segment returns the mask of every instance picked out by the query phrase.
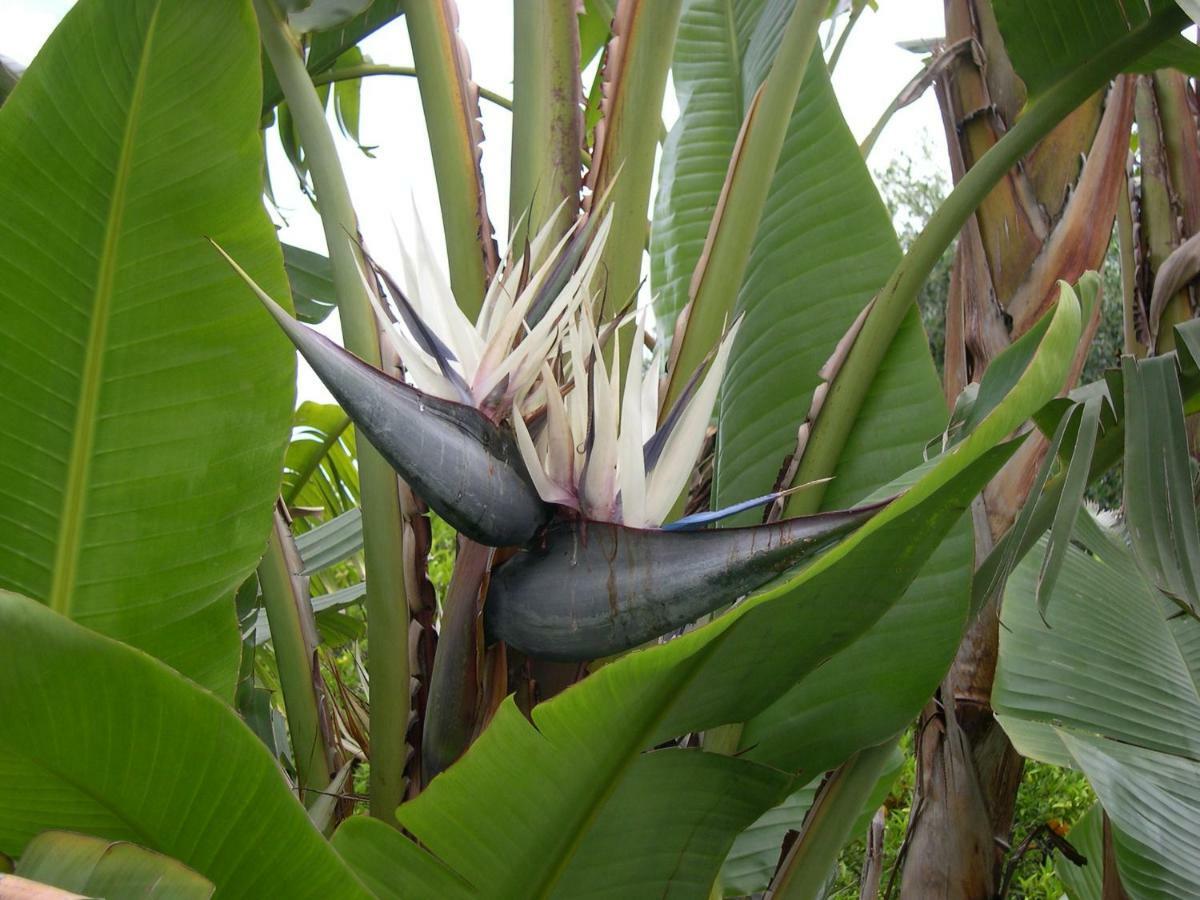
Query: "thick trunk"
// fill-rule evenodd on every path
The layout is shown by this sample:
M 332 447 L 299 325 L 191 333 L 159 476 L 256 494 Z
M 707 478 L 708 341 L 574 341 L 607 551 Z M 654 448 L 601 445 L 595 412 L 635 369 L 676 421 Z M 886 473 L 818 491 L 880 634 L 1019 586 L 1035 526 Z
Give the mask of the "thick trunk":
M 928 900 L 958 900 L 970 897 L 990 897 L 994 894 L 995 868 L 993 834 L 969 739 L 958 723 L 952 688 L 947 682 L 923 712 L 917 746 L 917 777 L 901 892 L 901 897 Z

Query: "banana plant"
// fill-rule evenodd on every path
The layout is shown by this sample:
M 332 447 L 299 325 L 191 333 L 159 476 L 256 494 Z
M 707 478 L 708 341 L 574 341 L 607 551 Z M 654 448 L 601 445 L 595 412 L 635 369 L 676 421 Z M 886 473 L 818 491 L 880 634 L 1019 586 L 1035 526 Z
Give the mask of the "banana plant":
M 0 849 L 34 879 L 41 848 L 65 830 L 129 847 L 137 865 L 163 865 L 219 897 L 714 895 L 736 839 L 774 810 L 812 808 L 780 867 L 737 882 L 784 896 L 814 896 L 884 777 L 896 738 L 943 676 L 972 611 L 969 508 L 985 485 L 1033 442 L 1028 424 L 1083 435 L 1061 403 L 1085 334 L 1084 310 L 1070 284 L 1048 283 L 1023 335 L 994 359 L 968 412 L 951 422 L 911 300 L 936 259 L 1012 165 L 1113 77 L 1152 52 L 1156 68 L 1189 59 L 1173 6 L 1099 34 L 1097 46 L 1044 69 L 1025 114 L 971 169 L 903 259 L 858 149 L 841 116 L 817 35 L 827 2 L 595 1 L 584 14 L 520 0 L 515 91 L 512 237 L 499 254 L 479 168 L 478 94 L 450 0 L 403 3 L 434 158 L 450 269 L 442 274 L 420 241 L 396 278 L 367 253 L 319 90 L 364 35 L 399 15 L 399 4 L 308 0 L 219 0 L 199 13 L 185 0 L 81 0 L 0 108 L 0 294 L 13 314 L 3 325 L 4 394 L 21 414 L 3 420 L 5 528 L 0 552 Z M 282 103 L 325 231 L 329 276 L 319 285 L 293 277 L 293 293 L 337 300 L 344 348 L 292 317 L 284 253 L 264 212 L 260 124 Z M 354 485 L 336 497 L 361 506 L 292 542 L 287 516 L 327 449 L 347 450 L 345 419 L 322 419 L 307 455 L 289 452 L 292 355 L 279 330 L 319 373 L 356 426 Z M 356 541 L 364 546 L 365 704 L 324 665 L 303 579 Z M 246 657 L 271 653 L 295 778 L 232 704 Z M 674 330 L 656 330 L 636 299 L 668 71 L 687 100 L 665 144 L 649 238 L 654 307 Z M 440 613 L 425 581 L 424 502 L 456 530 L 459 548 Z M 239 638 L 232 594 L 258 566 L 271 651 Z M 715 417 L 714 496 L 698 514 L 678 515 Z M 368 814 L 345 819 L 335 803 L 357 754 L 369 757 Z M 714 33 L 732 77 L 713 93 L 699 89 Z M 581 118 L 584 31 L 603 59 Z M 1160 550 L 1153 558 L 1176 593 L 1193 570 Z M 880 651 L 893 640 L 913 641 L 913 658 Z M 341 720 L 343 702 L 370 724 L 356 731 Z M 1132 411 L 1109 406 L 1100 415 L 1114 430 Z M 360 669 L 355 649 L 335 662 Z

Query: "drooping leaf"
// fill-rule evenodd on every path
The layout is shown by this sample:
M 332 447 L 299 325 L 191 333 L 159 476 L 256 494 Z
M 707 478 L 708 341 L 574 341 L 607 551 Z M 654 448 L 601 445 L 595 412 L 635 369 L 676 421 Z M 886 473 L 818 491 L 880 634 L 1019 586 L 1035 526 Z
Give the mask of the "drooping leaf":
M 304 568 L 303 574 L 309 575 L 345 559 L 362 548 L 363 543 L 361 510 L 353 508 L 298 536 L 296 542 Z
M 1200 834 L 1196 829 L 1200 799 L 1200 762 L 1087 735 L 1063 733 L 1062 740 L 1088 778 L 1112 823 L 1117 865 L 1123 885 L 1130 898 L 1187 897 L 1195 894 L 1200 863 Z
M 344 617 L 325 618 L 319 614 L 335 611 L 361 602 L 365 598 L 366 589 L 364 581 L 348 587 L 313 596 L 310 601 L 314 613 L 318 615 L 317 624 L 322 633 L 323 639 L 327 637 L 325 633 L 326 629 L 336 624 L 344 624 Z M 252 626 L 252 639 L 255 644 L 266 643 L 271 637 L 270 630 L 265 611 L 260 610 L 256 613 Z
M 1087 776 L 1112 821 L 1118 864 L 1126 890 L 1133 898 L 1188 895 L 1200 879 L 1200 622 L 1182 615 L 1144 578 L 1122 536 L 1105 530 L 1087 513 L 1077 520 L 1074 545 L 1067 551 L 1044 623 L 1036 605 L 1037 554 L 1031 554 L 1012 574 L 1003 604 L 999 664 L 992 699 L 999 720 L 1019 751 L 1036 759 L 1077 768 Z
M 327 256 L 284 243 L 282 245 L 285 269 L 287 274 L 297 318 L 309 325 L 323 322 L 336 307 L 336 302 L 331 265 Z
M 1074 415 L 1073 411 L 1060 419 L 1048 443 L 1045 458 L 1034 476 L 1028 495 L 1032 502 L 1024 503 L 1009 529 L 978 567 L 973 578 L 972 595 L 973 610 L 983 609 L 984 604 L 1000 596 L 1013 569 L 1040 535 L 1040 531 L 1050 526 L 1053 520 L 1058 517 L 1058 509 L 1051 513 L 1041 506 L 1042 501 L 1052 499 L 1052 489 L 1047 491 L 1047 484 L 1054 485 L 1050 478 L 1071 428 Z M 1056 507 L 1061 506 L 1062 490 L 1054 499 Z M 1047 516 L 1045 521 L 1039 520 L 1039 512 Z
M 721 885 L 726 894 L 736 896 L 749 895 L 766 889 L 780 860 L 783 841 L 789 831 L 799 831 L 820 785 L 820 779 L 815 779 L 789 796 L 781 803 L 762 814 L 756 821 L 737 836 L 721 869 Z
M 231 596 L 261 554 L 292 405 L 294 371 L 290 350 L 245 300 L 244 289 L 203 240 L 210 234 L 234 249 L 256 276 L 279 291 L 284 284 L 278 246 L 261 201 L 257 33 L 248 3 L 226 0 L 196 6 L 183 0 L 139 0 L 122 5 L 86 0 L 69 11 L 0 113 L 0 299 L 5 321 L 0 338 L 0 378 L 11 411 L 0 424 L 0 585 L 34 597 L 89 626 L 142 648 L 226 697 L 232 697 L 239 653 Z
M 312 825 L 268 751 L 225 703 L 145 654 L 90 631 L 19 595 L 0 591 L 0 748 L 0 852 L 19 857 L 30 838 L 49 829 L 63 829 L 134 842 L 178 860 L 215 884 L 218 897 L 309 896 L 363 898 L 369 896 Z
M 212 883 L 175 860 L 128 842 L 116 842 L 71 832 L 46 832 L 31 840 L 23 852 L 15 874 L 28 879 L 86 895 L 116 900 L 209 900 L 215 889 Z
M 1079 406 L 1078 425 L 1073 447 L 1065 474 L 1062 493 L 1049 537 L 1037 584 L 1037 600 L 1039 612 L 1044 615 L 1067 549 L 1076 519 L 1083 504 L 1093 455 L 1098 437 L 1104 399 L 1096 395 Z
M 1152 581 L 1186 613 L 1200 617 L 1200 541 L 1192 489 L 1191 466 L 1182 400 L 1175 360 L 1162 356 L 1139 361 L 1127 356 L 1122 360 L 1125 400 L 1124 504 L 1132 546 L 1137 558 Z

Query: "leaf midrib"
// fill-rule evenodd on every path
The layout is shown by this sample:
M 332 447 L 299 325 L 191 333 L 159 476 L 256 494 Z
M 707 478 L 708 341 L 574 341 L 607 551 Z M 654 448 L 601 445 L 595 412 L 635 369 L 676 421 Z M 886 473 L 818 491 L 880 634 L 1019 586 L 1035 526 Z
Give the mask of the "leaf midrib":
M 61 614 L 70 616 L 77 578 L 82 536 L 86 514 L 86 502 L 100 398 L 108 326 L 117 268 L 116 260 L 133 157 L 132 144 L 139 121 L 147 78 L 148 61 L 161 4 L 156 2 L 146 28 L 118 158 L 93 297 L 92 312 L 85 349 L 66 483 L 47 604 Z

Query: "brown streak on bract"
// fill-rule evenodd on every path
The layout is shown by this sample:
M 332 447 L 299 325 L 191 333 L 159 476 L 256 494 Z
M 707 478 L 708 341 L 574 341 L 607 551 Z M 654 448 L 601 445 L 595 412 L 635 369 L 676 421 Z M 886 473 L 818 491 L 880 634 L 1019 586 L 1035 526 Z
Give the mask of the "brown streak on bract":
M 822 380 L 813 391 L 808 414 L 798 430 L 795 448 L 783 461 L 773 492 L 778 492 L 793 486 L 813 425 L 819 416 L 831 385 L 844 364 L 875 302 L 873 297 L 863 308 L 847 330 L 839 340 L 833 351 L 818 373 Z M 785 498 L 780 497 L 767 506 L 763 519 L 764 523 L 778 521 L 782 516 L 786 503 Z
M 458 32 L 459 17 L 456 3 L 452 0 L 441 0 L 441 13 L 444 29 L 450 42 L 450 50 L 460 97 L 459 110 L 473 158 L 473 192 L 476 197 L 475 212 L 480 248 L 484 264 L 485 284 L 480 286 L 481 292 L 496 274 L 499 262 L 493 226 L 488 215 L 481 168 L 483 134 L 478 86 L 472 79 L 468 51 Z
M 609 172 L 610 165 L 607 150 L 610 129 L 621 90 L 625 81 L 626 52 L 635 24 L 636 14 L 640 5 L 638 0 L 619 0 L 612 23 L 610 38 L 605 48 L 601 71 L 601 94 L 600 117 L 595 127 L 594 149 L 591 166 L 583 183 L 590 193 L 583 201 L 584 210 L 590 213 L 596 197 L 611 183 L 613 176 Z

